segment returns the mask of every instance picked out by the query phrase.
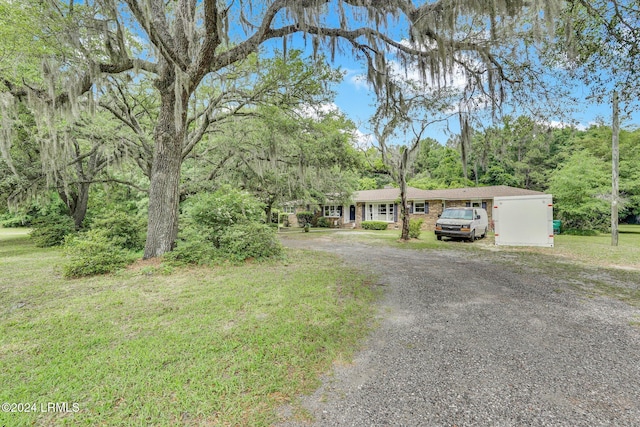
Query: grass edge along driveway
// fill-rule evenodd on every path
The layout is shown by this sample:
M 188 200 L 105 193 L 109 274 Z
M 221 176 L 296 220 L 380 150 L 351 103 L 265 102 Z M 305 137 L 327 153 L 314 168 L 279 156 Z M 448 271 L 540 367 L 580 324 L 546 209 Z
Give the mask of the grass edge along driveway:
M 318 386 L 318 375 L 328 370 L 334 361 L 349 360 L 371 324 L 375 294 L 369 279 L 343 266 L 335 256 L 299 250 L 288 250 L 286 260 L 211 268 L 167 269 L 161 265 L 149 265 L 111 275 L 65 281 L 56 266 L 62 259 L 61 250 L 34 248 L 23 231 L 0 230 L 0 402 L 20 404 L 20 412 L 0 412 L 0 426 L 39 425 L 270 425 L 278 420 L 277 408 Z

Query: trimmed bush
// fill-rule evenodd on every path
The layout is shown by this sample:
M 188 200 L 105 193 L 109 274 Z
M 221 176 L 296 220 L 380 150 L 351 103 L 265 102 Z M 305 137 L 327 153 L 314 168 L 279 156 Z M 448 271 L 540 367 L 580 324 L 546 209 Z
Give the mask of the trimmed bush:
M 247 223 L 245 224 L 239 224 L 228 227 L 219 238 L 220 245 L 219 250 L 228 260 L 239 262 L 249 259 L 261 260 L 275 256 L 279 256 L 282 252 L 282 247 L 273 229 L 263 224 L 255 223 Z
M 421 233 L 421 227 L 424 221 L 423 219 L 410 219 L 409 224 L 409 236 L 408 237 L 418 239 Z
M 70 216 L 53 214 L 49 214 L 34 221 L 32 230 L 30 236 L 34 241 L 35 245 L 39 247 L 49 247 L 61 245 L 63 244 L 66 236 L 75 232 L 75 225 L 73 220 Z
M 110 273 L 122 268 L 131 263 L 138 257 L 136 255 L 122 247 L 123 242 L 121 240 L 109 238 L 105 230 L 100 229 L 96 229 L 77 235 L 70 235 L 65 238 L 64 248 L 67 256 L 67 260 L 62 266 L 64 277 L 70 278 Z
M 383 221 L 363 221 L 361 224 L 362 228 L 368 230 L 386 230 L 388 227 L 388 223 L 387 223 Z
M 311 224 L 313 221 L 315 216 L 313 212 L 305 211 L 301 212 L 298 212 L 296 215 L 298 222 L 299 227 L 304 227 L 307 223 Z

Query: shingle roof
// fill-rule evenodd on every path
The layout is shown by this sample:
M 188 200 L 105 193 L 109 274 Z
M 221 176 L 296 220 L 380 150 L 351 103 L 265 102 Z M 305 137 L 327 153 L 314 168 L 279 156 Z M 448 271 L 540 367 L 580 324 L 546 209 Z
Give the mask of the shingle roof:
M 495 197 L 528 195 L 540 195 L 545 193 L 536 191 L 507 186 L 474 187 L 436 190 L 423 190 L 411 187 L 407 188 L 407 200 L 461 200 L 484 199 L 492 199 Z M 397 188 L 387 188 L 376 190 L 364 190 L 353 193 L 353 202 L 373 202 L 396 201 L 400 196 L 400 190 Z

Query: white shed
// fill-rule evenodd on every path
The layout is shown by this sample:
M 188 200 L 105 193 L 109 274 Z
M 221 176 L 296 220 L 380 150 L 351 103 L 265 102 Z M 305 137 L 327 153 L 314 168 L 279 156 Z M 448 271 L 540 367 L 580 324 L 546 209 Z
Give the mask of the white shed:
M 554 247 L 553 220 L 553 210 L 552 195 L 544 194 L 542 195 L 494 197 L 492 217 L 493 217 L 496 245 L 515 246 L 531 246 Z

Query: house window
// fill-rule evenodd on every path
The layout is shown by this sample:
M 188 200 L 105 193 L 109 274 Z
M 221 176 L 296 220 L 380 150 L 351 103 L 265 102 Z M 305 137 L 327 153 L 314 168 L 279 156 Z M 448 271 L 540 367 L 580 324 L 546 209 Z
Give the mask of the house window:
M 394 222 L 394 204 L 388 204 L 385 203 L 381 204 L 367 204 L 366 209 L 365 216 L 367 220 L 381 221 L 390 222 Z
M 285 206 L 282 208 L 282 212 L 288 214 L 294 214 L 295 212 L 295 207 L 293 206 Z
M 325 205 L 323 208 L 323 216 L 326 217 L 341 217 L 341 207 L 336 205 Z
M 414 206 L 413 213 L 418 214 L 425 214 L 429 213 L 429 206 L 428 202 L 424 202 L 423 201 L 419 202 L 414 202 Z

